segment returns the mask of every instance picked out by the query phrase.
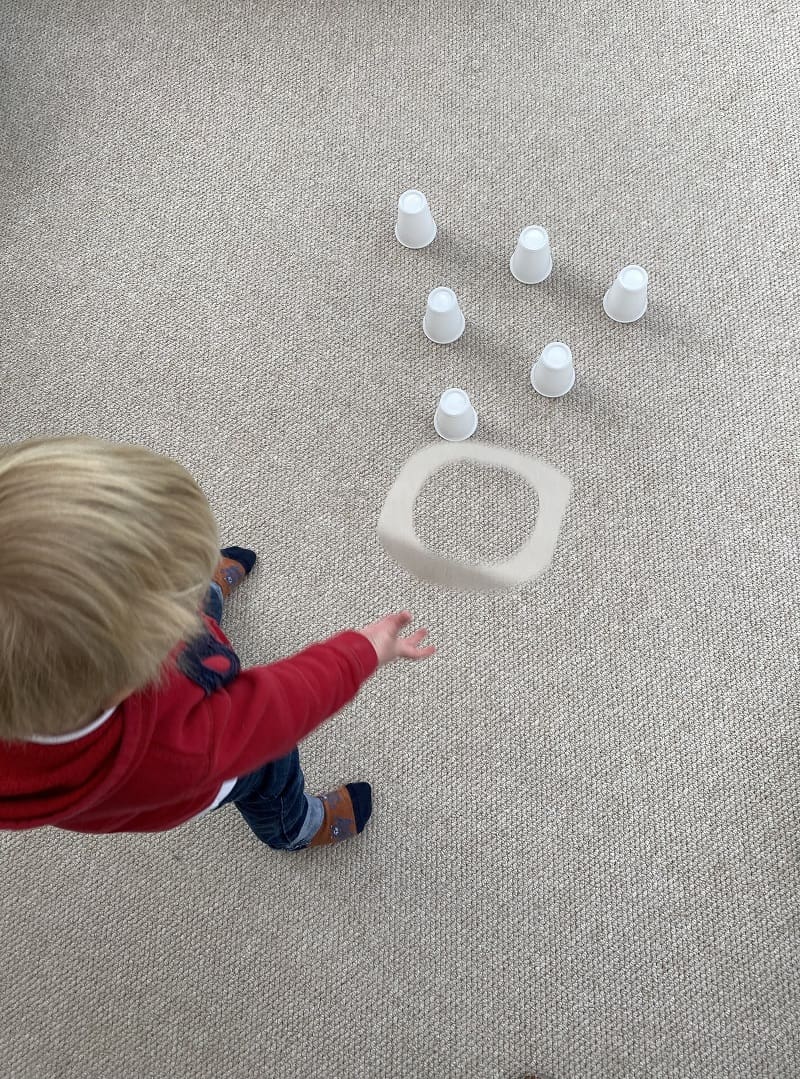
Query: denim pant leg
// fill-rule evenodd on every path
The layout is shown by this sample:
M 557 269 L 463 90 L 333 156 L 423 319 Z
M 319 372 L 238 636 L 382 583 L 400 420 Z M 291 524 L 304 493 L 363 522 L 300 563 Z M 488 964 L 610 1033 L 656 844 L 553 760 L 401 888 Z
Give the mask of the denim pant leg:
M 221 588 L 216 582 L 212 581 L 210 585 L 203 604 L 203 611 L 214 619 L 218 625 L 221 624 L 223 609 L 223 594 Z
M 296 747 L 290 754 L 238 779 L 233 789 L 219 806 L 234 803 L 257 837 L 272 848 L 290 850 L 304 847 L 322 825 L 324 811 L 320 800 L 305 795 L 303 774 L 299 764 L 299 752 Z M 220 625 L 223 611 L 223 593 L 216 581 L 211 583 L 202 608 Z
M 299 752 L 297 748 L 283 758 L 266 764 L 262 768 L 239 779 L 235 787 L 221 804 L 234 803 L 256 836 L 273 849 L 291 850 L 303 848 L 318 830 L 323 821 L 324 811 L 319 799 L 309 797 L 305 792 L 304 778 L 299 761 Z

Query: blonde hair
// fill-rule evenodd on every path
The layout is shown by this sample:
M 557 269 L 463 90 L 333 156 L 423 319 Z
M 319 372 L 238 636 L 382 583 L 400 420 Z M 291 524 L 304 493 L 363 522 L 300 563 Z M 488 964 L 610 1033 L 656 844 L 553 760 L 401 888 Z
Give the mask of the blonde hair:
M 199 609 L 219 556 L 218 529 L 205 495 L 181 464 L 140 447 L 87 437 L 37 438 L 0 448 L 0 739 L 69 733 L 92 721 L 122 695 L 161 681 L 168 671 L 167 661 L 176 645 L 197 635 L 203 627 Z

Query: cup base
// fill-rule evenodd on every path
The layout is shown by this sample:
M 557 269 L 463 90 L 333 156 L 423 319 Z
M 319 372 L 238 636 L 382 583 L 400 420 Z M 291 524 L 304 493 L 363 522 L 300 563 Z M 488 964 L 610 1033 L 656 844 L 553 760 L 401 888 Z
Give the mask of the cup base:
M 520 276 L 513 270 L 513 255 L 509 265 L 512 276 L 519 282 L 525 284 L 535 284 L 544 282 L 551 274 L 553 267 L 553 260 L 551 256 L 548 268 L 544 275 L 532 278 L 528 278 Z
M 408 249 L 420 249 L 429 245 L 436 238 L 437 232 L 437 227 L 434 221 L 430 237 L 423 242 L 414 244 L 403 241 L 399 236 L 397 226 L 395 226 L 394 233 L 397 240 L 401 245 Z
M 550 393 L 545 391 L 538 386 L 536 382 L 536 368 L 534 364 L 530 378 L 531 384 L 537 393 L 546 398 L 553 399 L 566 395 L 574 386 L 576 374 L 574 366 L 571 375 L 571 379 L 568 385 L 561 391 L 557 393 Z
M 466 434 L 457 438 L 445 435 L 440 431 L 438 421 L 438 409 L 434 416 L 434 427 L 437 434 L 441 438 L 450 442 L 458 442 L 466 440 L 474 434 L 478 425 L 478 417 L 474 407 L 472 410 L 474 419 L 470 431 Z
M 614 315 L 608 310 L 607 301 L 610 290 L 604 295 L 603 304 L 604 311 L 609 318 L 617 323 L 626 324 L 633 323 L 643 317 L 647 310 L 647 299 L 642 307 L 641 312 L 630 318 L 620 318 Z
M 459 339 L 464 332 L 466 321 L 462 311 L 460 322 L 460 327 L 455 335 L 443 339 L 434 337 L 429 332 L 427 326 L 427 315 L 423 320 L 423 330 L 427 338 L 434 343 L 441 344 L 449 344 Z

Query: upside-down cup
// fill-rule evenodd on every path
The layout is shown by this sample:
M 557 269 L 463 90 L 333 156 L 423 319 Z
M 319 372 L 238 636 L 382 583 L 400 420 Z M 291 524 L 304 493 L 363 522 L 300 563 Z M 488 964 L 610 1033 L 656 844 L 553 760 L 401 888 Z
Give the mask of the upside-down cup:
M 604 312 L 613 320 L 620 323 L 630 323 L 642 318 L 647 308 L 647 294 L 648 274 L 644 268 L 634 263 L 625 267 L 620 271 L 611 287 L 605 294 L 603 301 Z
M 549 277 L 553 264 L 548 234 L 542 226 L 528 226 L 520 234 L 510 264 L 510 272 L 518 281 L 528 284 L 540 283 Z
M 531 370 L 531 384 L 540 395 L 550 398 L 562 397 L 574 386 L 575 374 L 571 349 L 563 342 L 552 342 L 545 347 Z
M 447 389 L 442 393 L 434 418 L 434 426 L 437 433 L 440 437 L 448 441 L 463 441 L 472 436 L 477 428 L 478 422 L 477 414 L 466 392 L 460 389 L 452 387 Z
M 437 287 L 428 294 L 425 314 L 423 320 L 423 331 L 433 343 L 446 344 L 455 341 L 464 333 L 465 319 L 453 290 L 447 287 Z
M 437 230 L 425 195 L 417 189 L 409 189 L 401 194 L 398 201 L 397 221 L 395 228 L 395 235 L 399 243 L 407 248 L 418 249 L 428 246 L 436 236 Z

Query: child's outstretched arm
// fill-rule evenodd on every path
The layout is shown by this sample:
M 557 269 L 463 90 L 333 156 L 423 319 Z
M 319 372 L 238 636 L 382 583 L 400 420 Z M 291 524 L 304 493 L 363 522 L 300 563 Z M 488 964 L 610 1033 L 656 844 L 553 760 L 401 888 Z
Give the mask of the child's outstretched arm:
M 248 773 L 268 762 L 284 756 L 319 725 L 339 711 L 355 697 L 361 685 L 381 666 L 398 658 L 423 659 L 436 652 L 433 646 L 419 647 L 428 630 L 420 629 L 407 637 L 398 636 L 413 621 L 410 613 L 405 611 L 388 616 L 357 631 L 349 630 L 337 634 L 324 642 L 313 644 L 292 656 L 268 665 L 246 669 L 229 685 L 211 694 L 202 704 L 203 717 L 195 716 L 194 722 L 206 720 L 210 727 L 210 773 L 231 778 Z
M 358 631 L 370 640 L 375 648 L 381 666 L 398 658 L 405 658 L 417 660 L 429 657 L 435 653 L 435 646 L 420 646 L 427 634 L 427 629 L 423 628 L 418 629 L 410 637 L 400 638 L 399 633 L 413 621 L 413 615 L 407 611 L 402 611 L 396 614 L 388 615 L 380 620 L 365 627 Z

